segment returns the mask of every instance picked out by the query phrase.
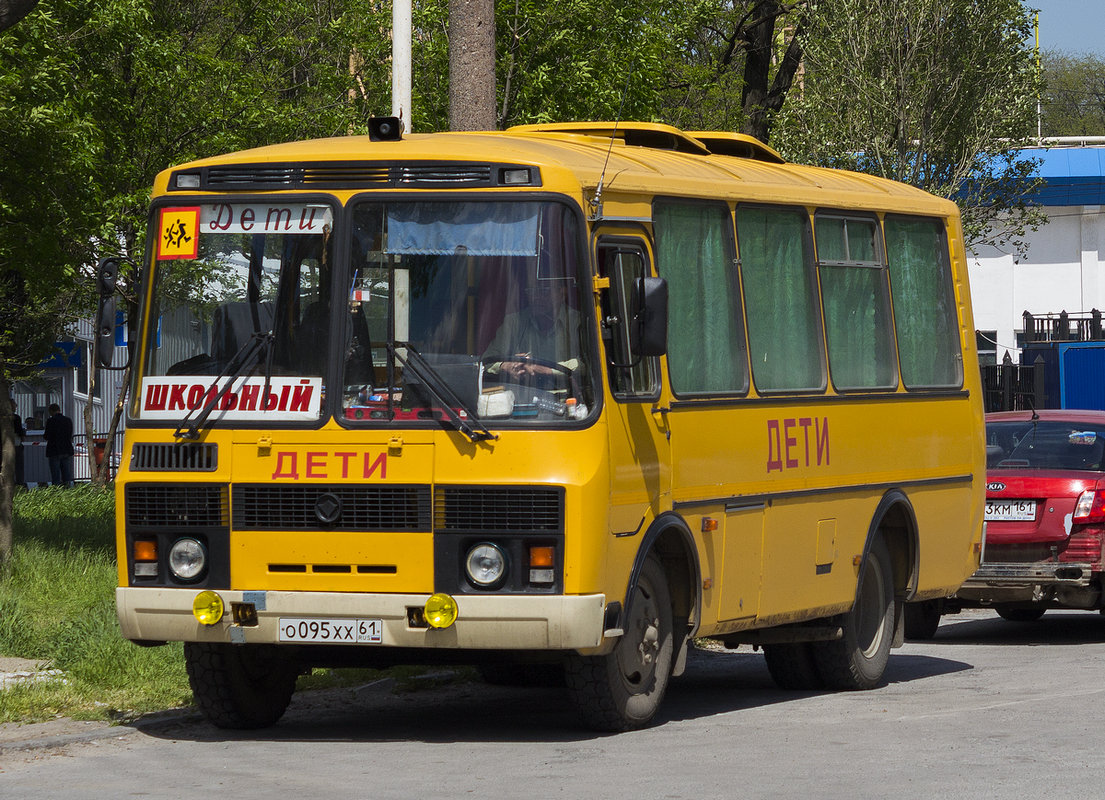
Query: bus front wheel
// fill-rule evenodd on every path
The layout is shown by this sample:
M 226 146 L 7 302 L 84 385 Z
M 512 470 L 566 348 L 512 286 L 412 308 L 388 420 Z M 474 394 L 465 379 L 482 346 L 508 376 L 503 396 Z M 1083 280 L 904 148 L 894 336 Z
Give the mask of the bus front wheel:
M 852 609 L 841 617 L 842 637 L 838 640 L 812 643 L 818 673 L 828 689 L 857 690 L 875 688 L 882 680 L 894 634 L 895 604 L 892 568 L 888 548 L 881 538 L 873 542 L 861 569 L 855 601 Z
M 298 666 L 278 655 L 274 646 L 186 642 L 184 648 L 186 667 L 196 704 L 207 720 L 221 729 L 254 729 L 270 726 L 280 719 L 290 702 L 298 674 Z
M 648 556 L 628 603 L 623 634 L 612 652 L 604 656 L 589 657 L 573 655 L 568 658 L 565 671 L 567 685 L 577 711 L 584 723 L 597 731 L 625 731 L 642 727 L 650 721 L 661 704 L 671 675 L 673 654 L 673 628 L 671 599 L 663 567 L 654 556 Z

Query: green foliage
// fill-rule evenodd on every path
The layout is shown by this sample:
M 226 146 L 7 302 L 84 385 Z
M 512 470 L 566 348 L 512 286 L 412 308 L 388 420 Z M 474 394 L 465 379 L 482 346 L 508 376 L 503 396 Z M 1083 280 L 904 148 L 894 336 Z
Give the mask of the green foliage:
M 716 0 L 659 0 L 646 4 L 628 4 L 614 0 L 564 0 L 555 4 L 532 0 L 496 0 L 496 22 L 498 123 L 501 129 L 520 124 L 573 120 L 601 120 L 624 119 L 660 119 L 661 95 L 673 62 L 699 15 L 697 9 Z M 448 129 L 448 0 L 427 0 L 414 7 L 413 87 L 414 129 L 419 131 Z
M 822 0 L 815 5 L 805 46 L 806 66 L 801 92 L 793 93 L 778 120 L 773 144 L 792 160 L 862 171 L 901 181 L 960 202 L 968 243 L 1019 248 L 1019 233 L 1041 223 L 1038 213 L 1024 204 L 1023 197 L 1037 186 L 1029 177 L 1034 165 L 1015 159 L 1015 151 L 1034 133 L 1037 80 L 1033 53 L 1026 43 L 1031 32 L 1031 16 L 1018 0 L 916 0 L 908 4 L 889 0 Z M 962 196 L 960 187 L 971 180 L 972 192 Z
M 1042 102 L 1042 135 L 1047 136 L 1105 136 L 1105 59 L 1093 54 L 1078 55 L 1046 51 L 1041 54 L 1043 89 Z

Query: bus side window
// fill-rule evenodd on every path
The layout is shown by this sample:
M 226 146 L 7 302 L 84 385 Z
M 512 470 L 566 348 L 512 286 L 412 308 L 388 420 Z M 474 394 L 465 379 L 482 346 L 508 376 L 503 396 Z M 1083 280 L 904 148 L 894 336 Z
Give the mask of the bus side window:
M 642 278 L 649 276 L 648 259 L 642 247 L 637 243 L 606 241 L 600 243 L 598 249 L 598 269 L 601 276 L 610 278 L 610 289 L 602 294 L 602 331 L 612 392 L 617 399 L 656 397 L 659 392 L 657 357 L 644 357 L 633 351 L 632 323 L 639 310 L 634 306 L 640 301 L 638 288 Z

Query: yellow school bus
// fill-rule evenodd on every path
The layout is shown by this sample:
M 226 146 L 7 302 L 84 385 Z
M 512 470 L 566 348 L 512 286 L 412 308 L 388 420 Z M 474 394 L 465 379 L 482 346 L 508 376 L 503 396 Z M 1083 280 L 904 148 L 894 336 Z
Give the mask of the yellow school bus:
M 473 663 L 492 681 L 560 675 L 585 725 L 621 731 L 649 724 L 696 638 L 757 645 L 782 688 L 864 689 L 880 685 L 891 647 L 902 642 L 904 604 L 951 595 L 977 567 L 983 526 L 984 460 L 982 408 L 962 233 L 956 206 L 913 188 L 873 177 L 792 164 L 748 136 L 638 123 L 572 123 L 516 127 L 503 132 L 403 135 L 396 119 L 374 119 L 371 135 L 272 146 L 188 163 L 160 173 L 153 188 L 122 470 L 117 479 L 118 615 L 124 637 L 146 645 L 181 640 L 197 705 L 219 727 L 260 727 L 280 719 L 302 670 L 327 666 Z M 110 293 L 115 264 L 106 263 L 101 291 Z

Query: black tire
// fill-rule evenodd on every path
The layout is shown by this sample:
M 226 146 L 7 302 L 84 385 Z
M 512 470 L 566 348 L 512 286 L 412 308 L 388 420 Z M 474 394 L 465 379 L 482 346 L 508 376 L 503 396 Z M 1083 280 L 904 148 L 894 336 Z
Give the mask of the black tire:
M 763 645 L 764 654 L 769 673 L 778 687 L 785 690 L 808 691 L 823 689 L 825 685 L 816 666 L 812 643 L 807 642 L 781 643 Z
M 938 599 L 906 604 L 904 612 L 905 637 L 910 640 L 921 641 L 931 640 L 936 635 L 942 614 L 943 600 Z
M 1043 617 L 1046 609 L 1033 607 L 1028 607 L 1024 608 L 1002 608 L 996 609 L 999 616 L 1003 619 L 1007 621 L 1019 623 L 1029 623 L 1037 621 Z
M 627 604 L 624 632 L 611 653 L 604 656 L 586 657 L 573 654 L 568 657 L 565 668 L 565 678 L 571 698 L 583 723 L 596 731 L 624 731 L 640 728 L 649 723 L 660 706 L 671 676 L 673 653 L 673 629 L 670 593 L 662 566 L 653 555 L 646 560 Z
M 294 662 L 280 656 L 275 645 L 241 645 L 187 642 L 184 646 L 186 667 L 196 704 L 207 720 L 221 729 L 252 729 L 268 727 L 280 719 L 290 702 L 299 670 Z
M 882 539 L 876 539 L 864 560 L 859 578 L 855 602 L 852 609 L 840 618 L 843 635 L 839 640 L 813 643 L 814 658 L 818 671 L 827 688 L 841 690 L 862 690 L 874 688 L 880 684 L 887 663 L 894 634 L 895 603 L 892 568 L 888 550 Z

